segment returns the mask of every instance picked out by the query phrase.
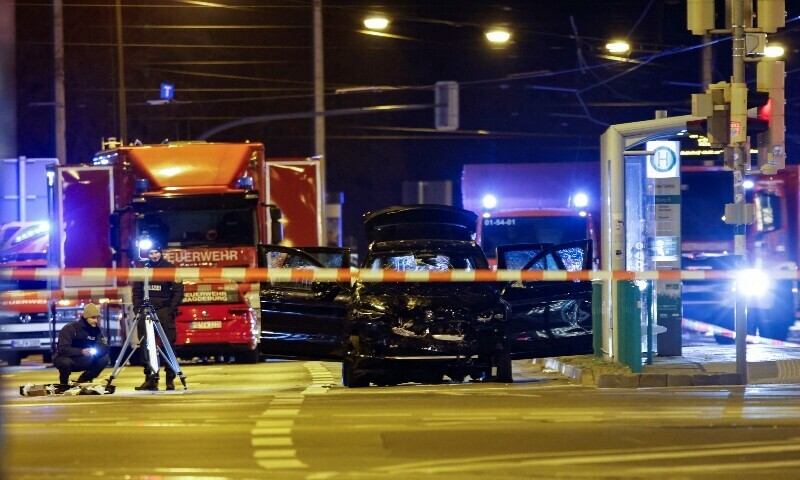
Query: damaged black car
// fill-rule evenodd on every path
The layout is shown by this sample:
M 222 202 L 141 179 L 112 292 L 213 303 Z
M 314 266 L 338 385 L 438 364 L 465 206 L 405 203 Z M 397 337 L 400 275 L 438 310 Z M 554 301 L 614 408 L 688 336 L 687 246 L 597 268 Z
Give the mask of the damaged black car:
M 446 377 L 458 383 L 463 380 L 513 382 L 512 359 L 592 352 L 591 309 L 591 285 L 587 282 L 370 282 L 357 279 L 352 284 L 333 282 L 277 282 L 261 284 L 262 320 L 261 351 L 266 356 L 288 358 L 341 359 L 342 381 L 345 386 L 392 385 L 406 382 L 439 383 Z M 439 272 L 484 270 L 490 268 L 483 252 L 473 239 L 478 218 L 474 213 L 453 207 L 433 205 L 396 206 L 364 215 L 369 250 L 361 266 L 362 270 L 383 270 L 389 272 Z M 539 244 L 499 247 L 498 254 L 500 268 L 578 270 L 591 268 L 591 241 L 585 240 L 562 245 Z M 260 246 L 260 264 L 270 268 L 349 268 L 349 250 L 318 247 L 299 249 L 271 246 Z

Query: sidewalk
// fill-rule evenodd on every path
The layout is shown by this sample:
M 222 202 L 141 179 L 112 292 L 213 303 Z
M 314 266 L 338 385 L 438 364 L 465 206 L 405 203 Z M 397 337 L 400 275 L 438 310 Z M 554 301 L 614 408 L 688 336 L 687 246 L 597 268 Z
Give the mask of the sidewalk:
M 632 373 L 628 367 L 590 355 L 538 359 L 533 362 L 546 369 L 555 370 L 585 385 L 601 388 L 646 388 L 653 387 L 686 386 L 792 383 L 800 383 L 800 348 L 748 344 L 747 349 L 747 382 L 741 382 L 737 373 L 735 345 L 712 345 L 684 346 L 680 357 L 653 357 L 653 365 L 643 365 L 643 373 Z

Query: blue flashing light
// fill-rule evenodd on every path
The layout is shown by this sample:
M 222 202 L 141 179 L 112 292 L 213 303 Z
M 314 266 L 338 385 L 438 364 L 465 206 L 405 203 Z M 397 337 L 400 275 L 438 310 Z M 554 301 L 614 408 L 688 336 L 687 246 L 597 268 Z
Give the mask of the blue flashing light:
M 586 194 L 581 192 L 574 195 L 573 198 L 573 206 L 577 208 L 584 208 L 588 206 L 589 200 Z
M 490 194 L 488 194 L 483 197 L 482 203 L 484 208 L 488 209 L 492 209 L 496 207 L 497 205 L 497 199 L 494 195 Z
M 752 180 L 748 179 L 746 179 L 743 183 L 744 190 L 745 189 L 751 189 L 753 188 L 755 184 Z

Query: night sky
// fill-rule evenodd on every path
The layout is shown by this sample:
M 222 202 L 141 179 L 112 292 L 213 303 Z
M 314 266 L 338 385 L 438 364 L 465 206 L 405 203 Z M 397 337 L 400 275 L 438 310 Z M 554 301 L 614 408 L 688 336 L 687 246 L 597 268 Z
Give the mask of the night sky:
M 323 1 L 326 110 L 385 105 L 433 104 L 433 83 L 450 79 L 460 83 L 460 130 L 440 133 L 433 128 L 433 109 L 331 117 L 327 118 L 327 190 L 344 192 L 344 245 L 363 247 L 362 213 L 402 202 L 402 181 L 452 180 L 455 206 L 460 204 L 459 180 L 463 163 L 556 162 L 597 162 L 600 136 L 609 125 L 653 118 L 655 110 L 667 110 L 671 116 L 690 114 L 689 95 L 701 92 L 699 38 L 686 30 L 685 0 L 535 0 L 508 2 L 432 1 L 373 2 Z M 245 117 L 313 111 L 311 1 L 223 0 L 212 2 L 160 0 L 122 1 L 122 34 L 129 142 L 138 139 L 145 143 L 195 139 L 213 127 Z M 64 5 L 65 72 L 68 164 L 88 161 L 104 137 L 119 136 L 117 35 L 114 0 L 66 1 Z M 54 157 L 52 2 L 31 0 L 17 3 L 17 66 L 18 154 L 33 157 Z M 260 123 L 227 130 L 208 139 L 214 141 L 259 141 L 265 143 L 268 157 L 305 157 L 314 154 L 312 119 Z M 769 38 L 787 47 L 787 163 L 797 163 L 798 50 L 800 2 L 787 1 L 787 27 Z M 731 41 L 715 35 L 713 82 L 728 80 L 731 74 Z M 512 42 L 504 48 L 490 48 L 482 35 L 485 26 L 501 23 L 512 32 Z M 360 20 L 371 11 L 383 11 L 393 20 L 382 36 L 367 35 Z M 634 48 L 627 63 L 607 57 L 604 47 L 610 38 L 627 38 Z M 176 85 L 175 103 L 152 106 L 147 101 L 157 99 L 162 81 Z M 397 87 L 389 92 L 334 93 L 341 89 L 365 86 Z M 747 66 L 747 80 L 755 81 L 755 66 Z

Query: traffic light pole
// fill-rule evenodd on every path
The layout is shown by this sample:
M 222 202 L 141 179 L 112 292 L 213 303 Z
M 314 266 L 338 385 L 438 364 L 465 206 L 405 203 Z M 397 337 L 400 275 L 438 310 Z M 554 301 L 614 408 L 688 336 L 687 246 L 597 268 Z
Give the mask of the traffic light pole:
M 734 226 L 734 255 L 738 257 L 739 268 L 746 268 L 746 229 L 744 212 L 746 207 L 746 201 L 744 185 L 745 172 L 750 162 L 750 153 L 746 135 L 733 135 L 734 123 L 738 118 L 734 115 L 736 108 L 732 100 L 731 131 L 731 141 L 728 147 L 733 149 L 733 185 L 734 199 L 733 206 L 736 212 L 740 213 Z M 744 0 L 733 0 L 731 4 L 732 36 L 733 43 L 732 56 L 733 63 L 732 67 L 733 75 L 731 81 L 732 90 L 742 84 L 746 93 L 745 68 L 745 39 L 744 16 Z M 734 321 L 736 337 L 735 343 L 736 351 L 736 370 L 742 384 L 746 385 L 748 376 L 746 351 L 747 319 L 746 299 L 745 294 L 741 290 L 741 285 L 737 284 L 734 300 L 735 304 L 735 312 Z M 746 129 L 746 118 L 745 122 L 739 124 L 739 129 Z M 744 110 L 745 118 L 747 106 L 745 102 Z

